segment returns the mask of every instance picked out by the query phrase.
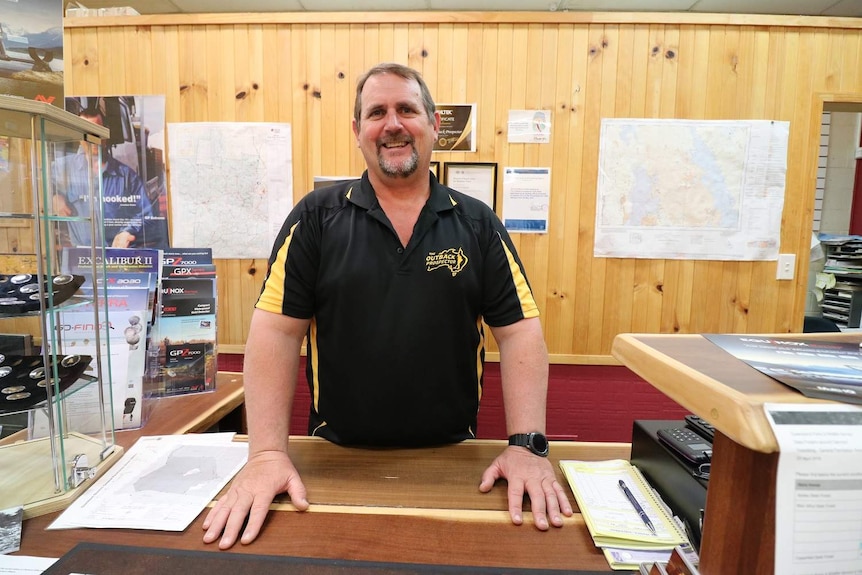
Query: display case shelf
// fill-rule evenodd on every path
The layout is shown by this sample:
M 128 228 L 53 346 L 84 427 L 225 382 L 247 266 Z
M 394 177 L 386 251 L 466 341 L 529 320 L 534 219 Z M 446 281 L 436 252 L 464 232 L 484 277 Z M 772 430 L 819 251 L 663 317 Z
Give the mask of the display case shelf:
M 58 305 L 54 308 L 56 312 L 66 312 L 73 311 L 77 308 L 93 305 L 93 299 L 76 295 Z M 19 313 L 4 313 L 0 308 L 0 319 L 9 319 L 31 317 L 40 317 L 43 312 L 39 309 L 27 312 Z
M 67 388 L 59 393 L 56 397 L 52 398 L 53 402 L 61 402 L 71 397 L 77 392 L 84 389 L 89 385 L 94 383 L 99 382 L 99 378 L 85 374 L 79 378 Z M 10 409 L 0 411 L 0 416 L 5 416 L 17 414 L 25 414 L 37 410 L 46 408 L 48 404 L 48 399 L 46 398 L 38 403 L 23 409 Z

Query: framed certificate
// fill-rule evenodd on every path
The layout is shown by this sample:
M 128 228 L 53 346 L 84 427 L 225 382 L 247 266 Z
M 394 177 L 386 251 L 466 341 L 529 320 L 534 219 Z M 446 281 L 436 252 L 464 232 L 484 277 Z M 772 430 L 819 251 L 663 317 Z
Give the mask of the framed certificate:
M 484 202 L 494 211 L 496 200 L 497 163 L 475 163 L 445 162 L 444 167 L 444 174 L 443 183 L 449 187 Z
M 439 171 L 440 163 L 439 161 L 431 161 L 430 164 L 430 170 L 438 180 L 440 179 L 440 175 Z
M 436 108 L 440 115 L 440 122 L 437 139 L 432 150 L 448 152 L 456 151 L 467 152 L 476 152 L 477 121 L 476 104 L 449 104 L 437 103 Z

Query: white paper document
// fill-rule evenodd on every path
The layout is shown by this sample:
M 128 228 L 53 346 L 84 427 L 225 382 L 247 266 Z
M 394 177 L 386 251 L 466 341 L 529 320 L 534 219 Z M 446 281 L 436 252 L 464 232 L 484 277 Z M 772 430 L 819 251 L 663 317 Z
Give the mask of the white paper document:
M 502 219 L 505 227 L 510 233 L 548 233 L 551 181 L 550 168 L 526 168 L 504 167 L 504 194 Z
M 39 575 L 49 568 L 58 559 L 54 558 L 48 558 L 28 556 L 22 556 L 0 555 L 0 575 Z
M 848 404 L 765 404 L 765 410 L 780 448 L 776 487 L 775 573 L 783 575 L 862 575 L 862 407 Z
M 247 460 L 248 444 L 244 442 L 232 442 L 233 433 L 220 434 L 212 433 L 141 437 L 115 464 L 60 515 L 47 529 L 84 528 L 121 528 L 183 531 L 243 466 Z

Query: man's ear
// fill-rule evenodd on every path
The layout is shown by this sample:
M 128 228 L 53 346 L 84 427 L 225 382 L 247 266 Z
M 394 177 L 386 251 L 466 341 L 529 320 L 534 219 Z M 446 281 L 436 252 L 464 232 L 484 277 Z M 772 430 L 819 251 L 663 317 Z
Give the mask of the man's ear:
M 352 121 L 352 126 L 353 132 L 357 142 L 357 146 L 359 146 L 359 124 L 355 118 Z

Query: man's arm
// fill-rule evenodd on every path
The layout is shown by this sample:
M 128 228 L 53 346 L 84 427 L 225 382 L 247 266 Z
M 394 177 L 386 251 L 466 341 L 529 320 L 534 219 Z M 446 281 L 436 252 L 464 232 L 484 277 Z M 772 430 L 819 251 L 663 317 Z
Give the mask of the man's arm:
M 548 358 L 539 318 L 528 318 L 504 327 L 490 328 L 500 349 L 500 364 L 507 431 L 509 435 L 518 433 L 545 432 L 545 425 L 548 371 Z M 549 523 L 559 528 L 563 523 L 562 515 L 571 516 L 573 511 L 564 489 L 557 480 L 553 467 L 547 458 L 534 455 L 524 448 L 509 446 L 495 460 L 482 476 L 480 491 L 489 492 L 497 479 L 506 478 L 508 482 L 508 497 L 510 516 L 515 524 L 522 524 L 523 495 L 529 496 L 535 524 L 541 530 L 549 529 Z
M 500 364 L 507 430 L 508 434 L 545 431 L 548 376 L 549 371 L 547 350 L 545 345 L 539 318 L 531 318 L 522 320 L 508 326 L 491 328 L 500 351 Z
M 258 535 L 272 501 L 277 494 L 287 491 L 294 506 L 301 511 L 307 509 L 306 491 L 298 473 L 287 455 L 291 412 L 297 383 L 300 349 L 309 321 L 256 309 L 253 314 L 245 351 L 244 366 L 245 405 L 248 419 L 249 449 L 248 462 L 233 481 L 228 491 L 209 513 L 203 523 L 205 544 L 220 538 L 219 547 L 225 550 L 234 544 L 247 517 L 248 521 L 240 539 L 243 544 L 251 543 Z

